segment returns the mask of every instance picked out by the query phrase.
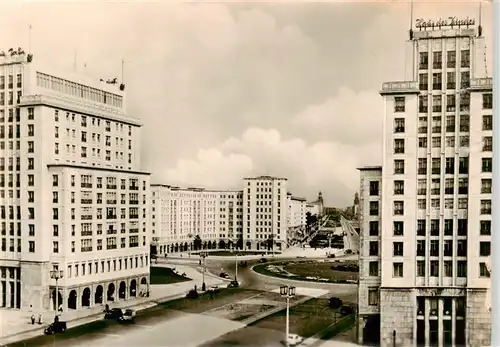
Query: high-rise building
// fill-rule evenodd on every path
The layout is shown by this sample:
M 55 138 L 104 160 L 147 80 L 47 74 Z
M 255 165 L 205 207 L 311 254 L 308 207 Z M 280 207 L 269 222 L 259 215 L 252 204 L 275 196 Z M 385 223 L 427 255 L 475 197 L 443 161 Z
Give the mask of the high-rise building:
M 125 299 L 149 291 L 149 214 L 148 210 L 149 190 L 149 174 L 140 171 L 140 121 L 126 114 L 124 87 L 105 83 L 43 65 L 31 56 L 19 51 L 0 56 L 0 216 L 1 238 L 0 263 L 0 305 L 13 308 L 43 310 L 61 306 L 64 311 Z M 53 269 L 57 274 L 59 291 L 56 295 Z
M 306 223 L 306 210 L 307 200 L 304 198 L 293 196 L 289 191 L 287 194 L 287 201 L 288 209 L 287 218 L 288 228 L 298 228 L 305 227 Z
M 447 21 L 418 21 L 415 32 L 411 31 L 407 49 L 409 53 L 406 65 L 410 68 L 405 81 L 383 83 L 381 94 L 384 100 L 383 155 L 381 179 L 374 172 L 362 171 L 362 216 L 360 264 L 360 298 L 373 296 L 378 276 L 370 274 L 371 262 L 379 261 L 379 301 L 371 300 L 370 313 L 380 312 L 380 346 L 407 346 L 422 345 L 433 346 L 458 345 L 485 346 L 490 344 L 491 320 L 486 301 L 490 280 L 486 264 L 490 255 L 492 162 L 492 79 L 486 76 L 485 45 L 481 28 L 474 28 L 474 19 Z M 370 179 L 380 184 L 380 236 L 370 235 L 372 231 L 370 223 L 376 221 L 366 204 L 371 198 L 366 188 Z M 360 322 L 359 337 L 363 337 L 364 322 Z
M 259 176 L 257 177 L 244 179 L 243 200 L 243 237 L 246 249 L 267 250 L 281 250 L 286 247 L 287 235 L 287 179 L 268 176 Z

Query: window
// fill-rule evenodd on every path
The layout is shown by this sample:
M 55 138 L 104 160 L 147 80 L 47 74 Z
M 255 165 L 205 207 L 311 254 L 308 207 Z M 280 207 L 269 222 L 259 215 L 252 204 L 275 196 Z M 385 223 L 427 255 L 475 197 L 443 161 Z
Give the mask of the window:
M 403 236 L 404 232 L 404 222 L 400 221 L 394 221 L 393 224 L 393 232 L 394 236 Z
M 468 194 L 468 178 L 466 177 L 460 177 L 459 180 L 458 189 L 458 193 L 461 194 Z
M 467 255 L 467 240 L 458 240 L 456 241 L 457 245 L 457 256 L 464 257 L 468 256 Z
M 29 247 L 28 248 L 30 253 L 35 253 L 35 241 L 29 241 L 28 244 Z
M 459 173 L 462 174 L 468 174 L 469 162 L 469 158 L 467 157 L 460 157 L 459 160 Z
M 369 264 L 369 276 L 378 276 L 379 274 L 379 262 L 377 261 L 370 261 Z
M 370 196 L 378 196 L 379 194 L 379 182 L 377 181 L 370 181 Z
M 432 179 L 431 182 L 431 194 L 434 195 L 439 195 L 440 193 L 440 179 Z
M 455 116 L 446 116 L 446 132 L 455 132 Z
M 419 112 L 422 113 L 427 113 L 428 111 L 428 99 L 427 95 L 420 95 L 419 98 Z M 427 76 L 425 73 L 425 84 L 422 83 L 422 81 L 421 79 L 420 85 L 420 89 L 423 90 L 427 90 L 428 88 L 427 80 Z
M 369 288 L 368 291 L 368 304 L 371 306 L 377 306 L 379 303 L 379 298 L 378 289 L 376 288 Z
M 457 277 L 466 277 L 467 275 L 467 262 L 462 260 L 463 261 L 457 261 Z
M 418 140 L 418 144 L 419 148 L 427 148 L 428 144 L 427 137 L 419 137 Z
M 379 222 L 377 221 L 370 221 L 369 224 L 369 236 L 378 236 L 379 232 Z
M 448 174 L 454 174 L 454 168 L 455 164 L 454 161 L 454 157 L 449 157 L 445 159 L 445 173 Z
M 372 256 L 377 256 L 379 255 L 379 251 L 378 242 L 376 241 L 370 241 L 369 244 L 369 255 Z
M 482 172 L 487 172 L 491 173 L 492 171 L 492 158 L 482 158 Z
M 486 263 L 482 262 L 480 263 L 479 264 L 479 275 L 480 277 L 484 277 L 489 278 L 491 276 L 490 272 L 487 267 Z
M 427 158 L 418 158 L 418 174 L 423 174 L 423 175 L 427 174 Z
M 439 277 L 439 261 L 435 260 L 431 260 L 430 263 L 430 276 L 433 277 Z
M 484 221 L 480 221 L 480 235 L 491 235 L 491 221 L 487 220 L 482 220 Z
M 455 147 L 455 137 L 453 136 L 446 136 L 446 147 L 453 147 L 451 148 Z
M 28 136 L 34 136 L 34 125 L 32 124 L 28 124 Z
M 58 208 L 53 208 L 53 220 L 58 220 Z
M 370 204 L 370 215 L 373 216 L 378 216 L 379 212 L 379 203 L 375 201 L 371 201 Z
M 399 154 L 404 154 L 405 152 L 405 146 L 404 139 L 395 139 L 394 142 L 394 153 Z
M 432 100 L 432 111 L 435 112 L 441 112 L 442 110 L 442 99 L 441 95 L 433 95 Z M 438 131 L 434 131 L 432 132 L 436 132 Z M 433 128 L 434 130 L 434 127 Z
M 436 69 L 441 69 L 442 67 L 442 52 L 440 51 L 436 52 L 433 52 L 433 68 Z
M 58 185 L 58 175 L 53 175 L 53 187 L 57 187 Z
M 426 242 L 425 240 L 417 240 L 416 249 L 416 255 L 419 256 L 425 256 Z
M 480 252 L 480 256 L 486 256 L 486 257 L 491 255 L 491 246 L 490 242 L 484 241 L 479 243 Z
M 442 121 L 440 116 L 435 116 L 433 117 L 432 118 L 432 133 L 441 133 L 441 125 Z
M 453 219 L 445 219 L 444 224 L 444 234 L 445 236 L 449 236 L 453 235 Z
M 456 51 L 450 51 L 452 50 L 448 51 L 447 52 L 447 67 L 450 68 L 455 68 L 456 66 Z
M 394 211 L 394 215 L 403 215 L 404 213 L 404 205 L 403 201 L 394 201 L 394 205 L 393 207 Z
M 393 263 L 393 277 L 399 277 L 397 278 L 403 277 L 403 263 L 401 262 L 395 262 L 397 263 Z
M 462 68 L 466 68 L 470 67 L 470 50 L 466 49 L 468 50 L 461 50 L 461 66 Z
M 58 203 L 58 192 L 53 192 L 53 203 Z
M 468 227 L 468 223 L 467 219 L 458 219 L 458 223 L 457 232 L 459 236 L 465 236 L 467 235 Z
M 483 108 L 484 109 L 492 109 L 493 98 L 492 97 L 492 93 L 484 93 L 482 96 L 483 104 L 482 102 Z
M 432 158 L 431 162 L 432 170 L 432 174 L 440 174 L 441 172 L 441 158 Z
M 394 173 L 397 174 L 404 174 L 404 160 L 394 160 Z
M 393 256 L 403 256 L 403 242 L 393 242 Z
M 394 132 L 397 133 L 404 133 L 405 131 L 405 119 L 403 118 L 395 118 L 394 123 Z
M 404 181 L 400 180 L 396 181 L 394 181 L 394 195 L 403 195 L 404 193 Z
M 418 199 L 417 204 L 418 209 L 421 210 L 425 210 L 427 205 L 426 200 L 427 199 Z
M 425 261 L 417 261 L 417 272 L 416 276 L 419 277 L 425 277 Z
M 59 251 L 59 243 L 56 241 L 54 241 L 53 244 L 53 253 L 58 253 Z
M 456 77 L 455 72 L 448 72 L 447 75 L 447 89 L 451 89 L 451 90 L 456 88 Z M 447 99 L 451 101 L 451 98 L 452 96 L 454 101 L 455 100 L 455 96 L 453 95 L 449 95 L 448 94 Z M 448 112 L 452 112 L 455 110 L 453 109 L 448 109 L 448 107 L 447 106 L 447 110 Z M 453 104 L 455 104 L 455 103 L 453 100 Z M 447 104 L 450 106 L 451 106 L 449 103 Z
M 427 180 L 425 179 L 418 179 L 417 184 L 417 194 L 420 195 L 426 195 L 427 187 Z
M 428 69 L 428 52 L 420 52 L 419 63 L 419 69 Z
M 470 107 L 470 93 L 466 91 L 460 94 L 460 111 L 469 111 Z
M 433 73 L 433 90 L 441 90 L 442 88 L 442 73 Z
M 439 256 L 439 240 L 430 240 L 430 247 L 429 254 L 431 257 L 435 257 Z
M 488 194 L 490 194 L 492 191 L 492 179 L 481 179 L 481 193 Z
M 433 137 L 432 138 L 432 147 L 435 148 L 440 148 L 441 146 L 441 137 L 437 136 Z
M 487 215 L 491 214 L 491 200 L 481 200 L 480 204 L 481 206 L 480 211 L 481 215 Z
M 430 222 L 430 235 L 433 236 L 439 236 L 439 219 L 432 219 Z
M 483 145 L 482 150 L 484 151 L 491 152 L 492 150 L 492 146 L 493 142 L 492 141 L 492 137 L 490 136 L 487 136 L 483 137 Z
M 483 115 L 482 129 L 483 131 L 487 131 L 492 130 L 492 115 Z
M 443 263 L 444 267 L 444 276 L 447 277 L 452 277 L 453 271 L 453 262 L 449 260 L 445 260 Z

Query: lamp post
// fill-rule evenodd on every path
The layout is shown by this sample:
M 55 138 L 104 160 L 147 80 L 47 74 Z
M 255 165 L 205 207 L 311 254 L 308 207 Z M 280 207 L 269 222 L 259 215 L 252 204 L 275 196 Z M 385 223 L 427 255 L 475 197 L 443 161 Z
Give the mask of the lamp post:
M 289 304 L 290 298 L 294 297 L 296 288 L 294 286 L 290 286 L 284 285 L 285 286 L 280 286 L 280 292 L 281 296 L 286 298 L 286 317 L 285 346 L 289 345 L 288 341 L 289 339 Z
M 205 251 L 201 251 L 203 252 L 200 252 L 200 256 L 203 260 L 203 270 L 202 275 L 203 273 L 202 287 L 202 291 L 204 291 L 206 290 L 205 277 L 205 270 L 206 268 L 205 263 L 205 259 L 208 255 L 209 254 Z
M 63 278 L 63 271 L 54 269 L 55 270 L 50 271 L 50 278 L 55 280 L 56 282 L 55 298 L 56 302 L 56 309 L 55 318 L 56 320 L 58 315 L 59 309 L 59 302 L 58 298 L 59 298 L 58 284 L 58 280 L 62 278 Z
M 233 249 L 235 256 L 235 281 L 237 281 L 238 271 L 238 260 L 237 255 L 238 257 L 237 250 L 237 242 L 238 242 L 237 240 L 233 242 L 234 244 Z

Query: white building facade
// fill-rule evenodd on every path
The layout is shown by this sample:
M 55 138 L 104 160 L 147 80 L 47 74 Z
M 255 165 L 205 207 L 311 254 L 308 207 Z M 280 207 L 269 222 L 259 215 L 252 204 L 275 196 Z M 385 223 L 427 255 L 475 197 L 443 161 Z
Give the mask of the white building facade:
M 490 280 L 486 265 L 490 254 L 491 214 L 492 108 L 492 80 L 485 75 L 484 40 L 470 22 L 467 26 L 436 26 L 414 32 L 408 44 L 409 57 L 406 65 L 412 68 L 406 77 L 408 81 L 384 83 L 381 93 L 385 101 L 383 143 L 380 256 L 381 275 L 380 282 L 380 346 L 431 346 L 460 345 L 481 346 L 490 345 L 491 323 L 486 301 L 486 294 Z M 361 233 L 366 236 L 369 231 L 364 223 Z
M 201 188 L 181 188 L 158 184 L 152 184 L 151 188 L 152 192 L 152 210 L 151 221 L 152 237 L 154 252 L 161 254 L 194 250 L 199 248 L 206 249 L 227 248 L 242 237 L 242 200 L 243 202 L 242 191 L 225 191 L 209 190 Z M 201 238 L 201 245 L 196 246 L 195 237 Z
M 140 171 L 140 122 L 126 114 L 124 94 L 119 88 L 70 73 L 53 71 L 22 54 L 0 57 L 0 198 L 3 202 L 1 211 L 2 245 L 0 252 L 0 269 L 1 273 L 0 304 L 5 307 L 41 310 L 56 308 L 55 280 L 50 278 L 50 270 L 59 269 L 64 276 L 58 281 L 59 290 L 57 301 L 64 311 L 125 299 L 149 291 L 149 174 Z
M 306 214 L 307 210 L 306 207 L 307 203 L 305 198 L 296 197 L 289 193 L 287 194 L 288 212 L 287 219 L 289 228 L 293 228 L 302 227 L 306 225 Z

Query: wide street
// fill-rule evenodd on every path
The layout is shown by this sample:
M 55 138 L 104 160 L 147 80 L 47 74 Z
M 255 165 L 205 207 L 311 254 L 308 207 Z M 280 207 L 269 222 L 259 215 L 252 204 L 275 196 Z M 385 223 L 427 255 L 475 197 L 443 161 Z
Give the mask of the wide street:
M 270 326 L 258 323 L 248 327 L 243 318 L 235 318 L 216 313 L 228 306 L 238 305 L 253 298 L 266 296 L 272 291 L 276 292 L 280 285 L 287 284 L 297 286 L 302 294 L 310 296 L 337 296 L 347 302 L 356 302 L 356 286 L 352 284 L 335 284 L 294 281 L 263 276 L 252 271 L 250 265 L 257 264 L 257 260 L 248 261 L 248 267 L 238 269 L 238 278 L 244 289 L 224 291 L 213 299 L 207 298 L 194 300 L 182 299 L 174 303 L 166 303 L 139 313 L 134 324 L 120 324 L 103 320 L 84 326 L 69 330 L 65 333 L 54 336 L 43 336 L 19 343 L 8 345 L 13 347 L 28 346 L 70 346 L 107 346 L 111 345 L 128 346 L 220 346 L 229 345 L 254 346 L 279 346 L 284 334 L 282 326 Z M 234 278 L 235 262 L 234 257 L 207 260 L 207 270 L 214 274 L 219 274 L 222 269 Z M 192 258 L 176 259 L 158 259 L 162 266 L 166 262 L 173 267 L 177 264 L 196 263 L 197 256 Z M 277 294 L 271 294 L 276 308 L 284 308 L 284 300 Z M 272 257 L 268 257 L 268 261 L 273 261 Z

